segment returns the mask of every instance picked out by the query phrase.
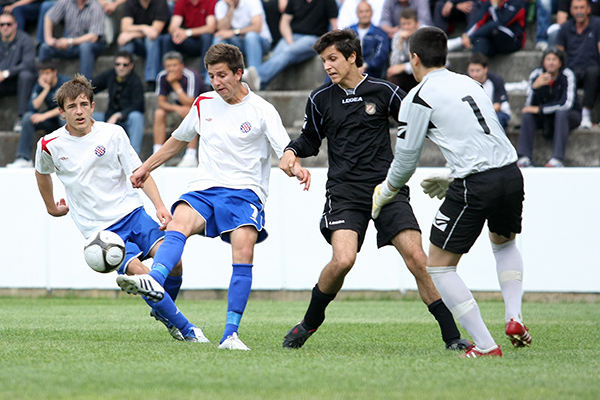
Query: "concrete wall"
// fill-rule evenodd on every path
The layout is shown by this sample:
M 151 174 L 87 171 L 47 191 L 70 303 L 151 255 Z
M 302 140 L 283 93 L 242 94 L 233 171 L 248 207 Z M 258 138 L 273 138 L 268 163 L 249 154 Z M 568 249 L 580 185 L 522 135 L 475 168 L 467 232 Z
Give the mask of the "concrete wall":
M 533 168 L 524 170 L 526 186 L 523 232 L 517 239 L 525 261 L 524 290 L 531 292 L 600 292 L 600 263 L 598 255 L 593 250 L 600 240 L 594 217 L 600 192 L 600 168 L 567 168 L 560 170 Z M 0 180 L 3 189 L 0 198 L 4 227 L 0 232 L 0 288 L 81 289 L 115 289 L 115 273 L 104 275 L 93 272 L 85 263 L 82 253 L 84 240 L 69 217 L 53 218 L 47 214 L 37 189 L 33 169 L 15 170 L 0 169 Z M 322 267 L 331 257 L 331 250 L 319 233 L 318 226 L 324 200 L 325 169 L 314 167 L 312 189 L 303 193 L 296 182 L 274 168 L 271 177 L 271 192 L 266 211 L 269 239 L 256 247 L 253 289 L 270 290 L 307 290 L 313 287 Z M 416 290 L 414 280 L 393 248 L 375 249 L 375 230 L 371 228 L 353 270 L 346 279 L 345 290 Z M 226 289 L 230 275 L 230 247 L 217 239 L 194 237 L 189 239 L 184 255 L 184 289 Z M 463 257 L 459 271 L 471 289 L 483 291 L 498 291 L 494 262 L 486 232 L 484 232 L 470 253 Z M 418 184 L 423 177 L 438 169 L 421 167 L 411 181 L 413 207 L 423 230 L 423 240 L 427 247 L 430 223 L 441 201 L 423 195 Z M 154 174 L 166 204 L 171 204 L 186 188 L 186 184 L 196 171 L 192 169 L 161 168 Z M 62 184 L 56 179 L 55 190 L 57 200 L 63 195 Z

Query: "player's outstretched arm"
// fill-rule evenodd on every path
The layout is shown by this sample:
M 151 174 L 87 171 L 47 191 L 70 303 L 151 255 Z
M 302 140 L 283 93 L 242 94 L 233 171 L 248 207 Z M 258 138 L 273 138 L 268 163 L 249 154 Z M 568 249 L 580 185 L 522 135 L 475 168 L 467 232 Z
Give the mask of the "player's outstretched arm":
M 371 215 L 373 219 L 377 219 L 380 213 L 382 208 L 396 196 L 398 192 L 398 189 L 394 189 L 389 185 L 387 179 L 380 184 L 375 187 L 372 200 L 372 211 Z
M 160 229 L 164 230 L 168 224 L 172 219 L 172 216 L 166 208 L 163 202 L 158 189 L 154 180 L 151 175 L 147 179 L 143 188 L 144 193 L 149 197 L 153 204 L 157 212 L 156 214 L 161 224 Z
M 420 184 L 423 189 L 424 193 L 428 194 L 431 198 L 436 197 L 439 199 L 443 199 L 446 195 L 447 190 L 450 184 L 453 180 L 449 172 L 442 172 L 433 174 L 424 179 Z
M 130 180 L 134 188 L 144 188 L 144 183 L 150 176 L 150 172 L 159 167 L 185 147 L 187 146 L 188 142 L 178 140 L 173 137 L 170 137 L 161 148 L 160 150 L 155 153 L 141 166 L 132 173 Z
M 289 177 L 296 176 L 300 183 L 300 184 L 304 184 L 304 190 L 309 190 L 311 181 L 311 174 L 306 168 L 302 167 L 300 160 L 292 150 L 286 150 L 282 158 L 281 158 L 279 166 Z
M 66 215 L 69 211 L 69 208 L 66 204 L 65 199 L 61 199 L 56 203 L 54 199 L 53 188 L 53 182 L 50 174 L 42 174 L 37 171 L 35 173 L 38 186 L 39 190 L 47 209 L 47 212 L 54 217 L 58 217 Z

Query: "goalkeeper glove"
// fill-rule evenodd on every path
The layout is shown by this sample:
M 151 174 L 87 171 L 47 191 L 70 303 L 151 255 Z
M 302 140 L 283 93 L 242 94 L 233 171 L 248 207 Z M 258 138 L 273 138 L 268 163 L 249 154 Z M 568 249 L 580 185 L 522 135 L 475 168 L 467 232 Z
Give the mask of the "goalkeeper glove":
M 449 185 L 453 180 L 448 172 L 439 173 L 433 174 L 422 181 L 420 185 L 423 187 L 424 193 L 428 194 L 431 198 L 436 197 L 439 199 L 443 199 L 445 196 Z
M 398 191 L 397 189 L 395 190 L 390 189 L 386 179 L 385 181 L 375 187 L 373 197 L 372 211 L 371 215 L 373 219 L 377 219 L 380 213 L 382 207 L 393 199 L 397 195 Z

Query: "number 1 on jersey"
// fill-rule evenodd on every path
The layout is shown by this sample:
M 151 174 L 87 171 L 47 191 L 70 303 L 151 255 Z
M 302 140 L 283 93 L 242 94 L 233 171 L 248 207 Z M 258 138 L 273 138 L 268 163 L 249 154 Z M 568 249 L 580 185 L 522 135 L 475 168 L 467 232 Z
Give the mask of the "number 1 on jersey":
M 485 120 L 479 108 L 472 97 L 469 95 L 467 96 L 466 96 L 461 99 L 463 102 L 467 102 L 473 111 L 477 119 L 485 134 L 490 134 L 490 129 Z

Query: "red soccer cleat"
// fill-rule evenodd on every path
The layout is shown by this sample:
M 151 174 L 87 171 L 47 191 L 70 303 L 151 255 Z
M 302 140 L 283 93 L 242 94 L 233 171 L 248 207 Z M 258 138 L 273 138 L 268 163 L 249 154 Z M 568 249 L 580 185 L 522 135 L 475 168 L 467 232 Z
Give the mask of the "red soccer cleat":
M 512 319 L 506 324 L 505 333 L 509 338 L 514 347 L 523 347 L 530 346 L 532 339 L 529 333 L 529 329 L 521 323 Z
M 496 356 L 500 357 L 503 355 L 499 344 L 496 347 L 491 350 L 484 352 L 479 349 L 475 346 L 470 347 L 464 354 L 460 355 L 460 357 L 469 358 L 475 358 L 487 356 Z

